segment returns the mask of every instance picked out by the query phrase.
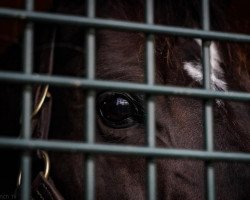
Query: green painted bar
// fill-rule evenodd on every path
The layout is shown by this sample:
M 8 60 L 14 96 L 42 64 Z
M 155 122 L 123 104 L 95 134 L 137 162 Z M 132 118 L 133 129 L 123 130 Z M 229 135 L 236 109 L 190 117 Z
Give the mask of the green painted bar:
M 146 64 L 145 69 L 145 83 L 148 85 L 153 86 L 155 81 L 155 59 L 154 50 L 155 52 L 154 45 L 154 35 L 150 34 L 146 34 L 146 38 L 145 61 Z M 155 105 L 154 100 L 152 96 L 148 94 L 146 97 L 146 113 L 147 113 L 145 126 L 146 128 L 146 136 L 147 146 L 151 148 L 155 148 L 155 134 L 156 130 L 155 125 Z M 147 159 L 146 192 L 146 199 L 149 200 L 156 200 L 157 198 L 157 168 L 155 160 L 153 157 Z M 152 0 L 147 0 L 146 2 L 145 13 L 146 25 L 150 25 L 154 24 L 154 1 Z
M 93 90 L 88 90 L 86 94 L 86 114 L 84 120 L 85 120 L 85 124 L 86 132 L 85 130 L 86 138 L 86 142 L 89 144 L 94 144 L 95 138 L 95 91 Z M 85 196 L 84 199 L 87 200 L 94 200 L 95 198 L 95 164 L 93 155 L 87 154 L 85 156 L 84 163 L 85 167 L 84 168 L 84 183 L 85 181 L 84 188 L 85 186 L 84 192 Z M 95 59 L 96 61 L 95 54 L 95 30 L 92 28 L 87 31 L 86 36 L 86 55 L 87 77 L 85 77 L 89 80 L 94 80 L 95 78 Z M 91 19 L 95 17 L 95 0 L 88 0 L 87 3 L 87 16 Z
M 27 140 L 31 139 L 31 124 L 32 100 L 32 89 L 29 85 L 25 85 L 23 89 L 22 100 L 22 125 L 21 136 L 22 138 Z M 23 73 L 26 74 L 32 74 L 33 62 L 33 24 L 29 21 L 25 26 L 23 44 Z M 31 152 L 27 151 L 22 152 L 21 161 L 22 176 L 21 189 L 21 199 L 24 200 L 30 199 L 31 191 Z M 25 7 L 26 11 L 32 11 L 34 6 L 34 4 L 33 0 L 26 0 L 25 3 Z
M 209 39 L 210 40 L 228 40 L 238 42 L 250 42 L 250 36 L 242 34 L 234 34 L 225 32 L 207 31 L 200 30 L 196 29 L 182 28 L 178 27 L 155 25 L 149 25 L 142 23 L 136 23 L 113 20 L 101 19 L 96 18 L 94 19 L 90 19 L 86 17 L 75 16 L 69 15 L 56 14 L 37 12 L 27 12 L 22 10 L 14 9 L 0 8 L 0 17 L 17 18 L 24 20 L 29 20 L 37 22 L 56 23 L 63 24 L 68 25 L 66 24 L 70 24 L 100 28 L 107 28 L 117 30 L 123 30 L 143 32 L 150 33 L 169 34 L 178 36 Z
M 99 144 L 90 144 L 78 142 L 53 140 L 48 141 L 40 140 L 26 140 L 10 138 L 0 138 L 0 148 L 16 149 L 25 150 L 32 150 L 41 149 L 53 151 L 67 152 L 76 153 L 78 152 L 94 154 L 102 154 L 123 155 L 140 156 L 149 157 L 162 158 L 191 159 L 216 161 L 231 162 L 245 162 L 250 163 L 250 153 L 225 152 L 217 151 L 210 152 L 198 150 L 178 149 L 154 148 L 144 147 L 126 146 L 122 146 L 110 144 L 105 145 Z
M 204 129 L 205 136 L 204 134 L 205 142 L 205 149 L 209 152 L 213 152 L 214 148 L 214 142 L 213 138 L 214 133 L 213 126 L 214 126 L 213 121 L 213 101 L 210 99 L 206 99 L 204 102 L 204 121 L 203 119 L 204 127 L 203 125 Z M 203 85 L 204 89 L 208 90 L 212 89 L 211 84 L 211 74 L 210 51 L 210 42 L 206 40 L 202 40 L 202 52 L 203 74 Z M 205 179 L 205 196 L 207 200 L 214 200 L 216 199 L 215 190 L 215 174 L 214 170 L 213 163 L 209 161 L 206 161 L 205 164 L 205 175 L 204 173 Z M 208 0 L 202 0 L 202 27 L 204 31 L 209 31 L 210 29 L 210 11 L 209 13 L 210 7 L 210 1 Z
M 145 93 L 156 95 L 165 95 L 182 96 L 200 98 L 207 99 L 205 98 L 218 99 L 223 99 L 241 101 L 250 101 L 250 94 L 243 92 L 226 91 L 226 92 L 217 91 L 202 89 L 189 88 L 185 87 L 165 86 L 156 85 L 152 86 L 144 84 L 111 81 L 93 80 L 89 80 L 80 78 L 57 76 L 37 75 L 30 75 L 19 73 L 4 72 L 0 72 L 0 81 L 19 83 L 23 84 L 26 83 L 31 83 L 36 84 L 38 83 L 43 85 L 48 84 L 57 86 L 62 87 L 77 87 L 95 89 L 105 89 L 114 90 L 118 89 L 126 91 Z
M 8 18 L 17 18 L 21 20 L 28 20 L 24 34 L 24 50 L 23 59 L 24 73 L 0 72 L 0 81 L 10 82 L 24 84 L 22 108 L 23 123 L 22 130 L 22 139 L 6 138 L 0 138 L 0 148 L 19 149 L 23 151 L 22 158 L 22 189 L 21 198 L 25 200 L 30 198 L 31 166 L 31 151 L 38 149 L 42 149 L 54 151 L 80 152 L 86 153 L 85 168 L 85 200 L 95 200 L 95 170 L 94 155 L 99 154 L 125 155 L 134 156 L 142 156 L 147 158 L 147 199 L 154 200 L 157 198 L 156 173 L 156 167 L 155 158 L 167 158 L 204 160 L 206 165 L 205 175 L 206 179 L 205 187 L 207 200 L 216 200 L 215 179 L 213 164 L 218 161 L 233 162 L 250 162 L 250 154 L 245 153 L 225 152 L 218 152 L 214 151 L 213 130 L 213 115 L 212 100 L 217 98 L 227 100 L 250 101 L 250 94 L 241 92 L 222 92 L 210 90 L 209 47 L 207 40 L 228 40 L 238 42 L 250 42 L 250 35 L 238 34 L 210 31 L 209 0 L 202 0 L 202 14 L 203 30 L 158 25 L 154 25 L 153 20 L 153 0 L 146 0 L 146 23 L 138 23 L 101 19 L 95 18 L 95 0 L 88 0 L 87 13 L 87 17 L 45 13 L 37 12 L 33 12 L 33 0 L 26 0 L 26 10 L 0 8 L 0 16 Z M 86 101 L 87 106 L 86 115 L 86 143 L 75 142 L 31 140 L 31 130 L 30 117 L 32 109 L 32 90 L 30 85 L 35 83 L 44 84 L 49 84 L 61 87 L 79 87 L 88 89 Z M 147 94 L 147 111 L 148 115 L 146 121 L 147 143 L 148 147 L 142 147 L 94 144 L 95 138 L 95 89 L 121 90 L 126 91 L 145 93 Z M 39 75 L 32 74 L 33 58 L 33 24 L 28 21 L 65 24 L 72 24 L 80 26 L 85 26 L 90 28 L 87 34 L 86 47 L 88 49 L 86 58 L 87 74 L 86 78 Z M 118 30 L 137 31 L 146 33 L 146 83 L 144 84 L 95 80 L 95 32 L 94 28 L 106 28 Z M 155 148 L 155 105 L 153 99 L 153 95 L 171 95 L 200 98 L 205 99 L 204 114 L 205 146 L 206 151 L 195 150 Z M 157 34 L 155 33 L 187 37 L 199 38 L 203 39 L 204 89 L 200 89 L 154 85 L 154 53 L 153 34 Z

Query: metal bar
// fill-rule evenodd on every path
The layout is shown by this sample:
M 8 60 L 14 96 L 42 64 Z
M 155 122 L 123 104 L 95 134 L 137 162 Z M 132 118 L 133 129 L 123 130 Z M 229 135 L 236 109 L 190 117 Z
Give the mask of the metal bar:
M 85 118 L 86 124 L 86 142 L 89 144 L 94 144 L 95 136 L 95 91 L 93 90 L 88 90 L 86 95 L 86 120 Z M 85 200 L 94 200 L 95 198 L 95 164 L 93 155 L 87 154 L 86 154 L 84 163 L 85 167 L 85 176 L 84 174 L 85 182 L 85 194 Z M 95 59 L 96 61 L 95 54 L 95 30 L 92 28 L 87 31 L 86 36 L 86 53 L 87 79 L 90 80 L 94 80 L 95 78 Z M 87 3 L 87 17 L 91 19 L 95 17 L 95 0 L 88 0 Z
M 22 124 L 21 137 L 27 141 L 31 139 L 31 124 L 32 100 L 32 90 L 30 86 L 31 85 L 25 85 L 23 90 L 22 99 Z M 28 22 L 25 27 L 23 41 L 24 39 L 23 50 L 23 73 L 26 74 L 30 74 L 32 73 L 33 61 L 33 24 L 30 22 Z M 30 152 L 26 150 L 22 153 L 21 162 L 22 173 L 21 192 L 21 199 L 24 200 L 30 199 L 31 189 L 31 156 Z M 33 0 L 26 0 L 25 3 L 25 7 L 26 11 L 32 11 L 33 9 Z
M 8 148 L 9 149 L 32 150 L 41 149 L 53 151 L 68 152 L 75 153 L 79 152 L 83 153 L 96 154 L 128 155 L 135 156 L 149 157 L 162 158 L 166 158 L 187 159 L 208 160 L 214 162 L 220 161 L 225 162 L 250 162 L 250 153 L 227 152 L 215 151 L 211 152 L 199 150 L 176 149 L 156 148 L 142 147 L 128 146 L 124 146 L 108 144 L 107 145 L 101 144 L 90 144 L 79 142 L 52 140 L 47 141 L 43 140 L 26 140 L 10 138 L 0 138 L 0 148 L 4 149 Z
M 39 22 L 54 23 L 62 24 L 66 25 L 67 24 L 71 24 L 91 27 L 100 28 L 107 28 L 115 30 L 122 30 L 135 31 L 149 33 L 167 34 L 177 36 L 197 38 L 213 40 L 224 40 L 238 42 L 250 42 L 250 36 L 243 34 L 236 34 L 225 32 L 211 31 L 207 31 L 196 29 L 175 27 L 171 26 L 155 25 L 148 25 L 143 23 L 139 23 L 127 22 L 115 20 L 102 19 L 94 18 L 95 19 L 90 18 L 77 16 L 57 14 L 44 13 L 40 12 L 28 12 L 16 9 L 12 9 L 0 8 L 0 17 L 17 18 L 23 20 L 27 20 Z
M 92 80 L 71 77 L 53 76 L 53 77 L 45 75 L 30 75 L 19 73 L 0 72 L 0 81 L 19 83 L 40 84 L 44 85 L 48 84 L 61 87 L 78 87 L 92 89 L 107 89 L 112 90 L 119 89 L 125 91 L 135 92 L 146 93 L 154 95 L 165 95 L 182 96 L 207 99 L 219 99 L 241 101 L 250 101 L 250 94 L 245 92 L 234 92 L 228 91 L 224 92 L 202 89 L 189 88 L 185 87 L 164 86 L 156 85 L 152 86 L 144 84 L 112 81 Z
M 154 69 L 155 71 L 154 64 L 155 66 L 154 51 L 154 35 L 152 34 L 146 34 L 146 43 L 145 62 L 146 66 L 145 67 L 145 80 L 147 85 L 153 86 L 154 84 L 155 74 Z M 146 97 L 146 114 L 147 112 L 146 119 L 146 139 L 148 147 L 153 148 L 155 147 L 155 105 L 153 96 L 152 96 L 148 94 Z M 146 173 L 147 173 L 146 184 L 146 199 L 151 200 L 156 200 L 157 194 L 156 190 L 157 178 L 156 179 L 157 170 L 155 158 L 151 157 L 146 160 L 147 164 L 147 168 Z M 150 25 L 154 23 L 154 1 L 152 0 L 147 0 L 146 2 L 145 15 L 147 25 Z
M 0 148 L 16 148 L 24 150 L 34 150 L 39 147 L 41 148 L 59 151 L 77 151 L 96 154 L 105 153 L 140 156 L 155 157 L 187 158 L 204 160 L 208 161 L 207 175 L 208 175 L 207 186 L 209 199 L 215 199 L 215 195 L 214 172 L 209 161 L 235 161 L 250 162 L 250 154 L 238 153 L 226 153 L 213 151 L 213 139 L 212 135 L 213 131 L 213 115 L 212 104 L 210 100 L 206 102 L 205 112 L 206 148 L 209 152 L 152 148 L 155 146 L 154 136 L 154 115 L 149 115 L 147 126 L 149 148 L 137 147 L 123 147 L 112 145 L 94 145 L 94 93 L 89 92 L 87 100 L 87 121 L 87 144 L 80 143 L 31 140 L 30 124 L 31 102 L 31 88 L 26 85 L 23 94 L 23 115 L 24 125 L 22 131 L 24 140 L 8 139 L 0 138 Z M 33 35 L 32 24 L 29 28 L 30 23 L 28 23 L 25 30 L 24 65 L 25 66 L 24 72 L 27 74 L 20 77 L 18 73 L 11 73 L 10 77 L 1 77 L 8 82 L 12 76 L 12 82 L 20 81 L 28 84 L 41 82 L 45 84 L 49 82 L 56 85 L 74 87 L 84 87 L 90 89 L 100 88 L 105 89 L 115 89 L 117 88 L 125 90 L 150 93 L 151 94 L 167 94 L 206 98 L 217 98 L 250 101 L 250 95 L 245 93 L 233 92 L 221 93 L 223 92 L 210 91 L 209 52 L 209 46 L 205 41 L 203 46 L 204 64 L 204 85 L 206 90 L 196 89 L 190 89 L 175 87 L 170 87 L 152 86 L 154 81 L 150 85 L 121 83 L 102 81 L 93 81 L 94 77 L 93 68 L 88 67 L 88 80 L 77 79 L 69 77 L 57 77 L 39 76 L 29 75 L 32 71 L 32 49 Z M 242 42 L 250 42 L 250 36 L 239 34 L 234 34 L 210 31 L 205 27 L 209 24 L 208 1 L 209 0 L 203 0 L 203 16 L 204 22 L 203 27 L 205 31 L 163 26 L 124 22 L 110 20 L 92 19 L 81 17 L 54 14 L 38 13 L 7 9 L 0 9 L 0 16 L 13 17 L 21 18 L 26 20 L 43 21 L 74 24 L 100 28 L 102 27 L 115 29 L 132 30 L 142 31 L 146 33 L 158 33 L 173 34 L 181 36 L 194 37 L 199 37 L 203 39 L 211 39 L 228 40 Z M 22 199 L 29 199 L 30 171 L 30 155 L 28 151 L 25 151 L 22 158 L 23 174 L 24 172 Z M 90 181 L 94 174 L 94 162 L 89 162 L 87 173 L 89 177 L 86 188 L 89 193 L 86 199 L 94 199 L 92 193 L 94 194 L 93 186 L 94 182 Z M 147 58 L 150 63 L 149 55 L 152 49 L 152 38 L 148 34 L 147 51 Z M 148 111 L 154 111 L 154 106 L 153 102 L 149 98 L 148 105 Z M 27 10 L 32 10 L 33 4 L 33 0 L 27 0 Z M 90 30 L 89 35 L 88 45 L 95 44 L 90 38 L 95 35 Z M 91 63 L 93 53 L 90 52 L 88 56 Z M 147 179 L 150 180 L 155 180 L 155 174 Z M 153 169 L 149 167 L 149 171 L 155 171 L 155 166 L 153 162 Z M 153 192 L 149 192 L 150 199 L 153 199 Z M 0 77 L 6 75 L 8 73 L 0 73 Z M 93 66 L 96 64 L 90 63 L 86 66 Z M 149 186 L 149 191 L 155 190 Z M 87 160 L 91 161 L 91 155 Z M 146 2 L 153 3 L 150 0 Z M 152 69 L 151 66 L 146 69 Z M 153 77 L 148 75 L 149 79 Z
M 209 152 L 213 152 L 214 147 L 214 142 L 213 138 L 214 133 L 213 126 L 214 126 L 213 121 L 213 101 L 210 99 L 206 99 L 204 102 L 204 119 L 205 141 L 205 149 Z M 208 90 L 212 89 L 211 88 L 211 70 L 212 72 L 210 61 L 210 42 L 206 40 L 202 40 L 202 51 L 203 73 L 203 87 Z M 206 195 L 205 195 L 207 200 L 215 200 L 216 196 L 215 191 L 216 191 L 215 184 L 215 175 L 213 163 L 208 160 L 208 161 L 205 162 L 205 187 Z M 210 23 L 209 0 L 202 0 L 202 26 L 203 30 L 208 31 L 210 30 Z

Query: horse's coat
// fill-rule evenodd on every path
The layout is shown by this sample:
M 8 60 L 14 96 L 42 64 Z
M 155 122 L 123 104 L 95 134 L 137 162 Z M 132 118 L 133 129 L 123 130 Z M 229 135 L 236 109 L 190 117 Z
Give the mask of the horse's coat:
M 96 95 L 96 128 L 95 133 L 96 143 L 141 146 L 145 145 L 145 126 L 143 117 L 147 115 L 144 107 L 146 95 L 121 91 L 97 90 Z M 200 99 L 166 96 L 155 96 L 156 144 L 159 148 L 204 149 L 203 110 L 203 103 Z M 144 67 L 145 37 L 144 33 L 97 29 L 96 34 L 96 79 L 145 83 Z M 175 85 L 196 88 L 202 86 L 201 50 L 200 40 L 183 38 L 156 33 L 154 42 L 155 46 L 155 85 Z M 116 156 L 96 155 L 95 160 L 96 181 L 95 190 L 96 199 L 107 200 L 141 200 L 145 198 L 146 163 L 144 157 Z M 86 74 L 84 55 L 89 50 L 84 48 L 84 36 L 86 31 L 85 27 L 58 25 L 52 28 L 48 25 L 44 25 L 37 29 L 36 56 L 35 66 L 43 65 L 50 52 L 51 31 L 56 30 L 53 74 L 82 77 Z M 204 182 L 204 161 L 166 159 L 157 159 L 157 200 L 205 200 Z M 83 141 L 85 133 L 84 124 L 86 120 L 84 115 L 86 108 L 85 102 L 86 92 L 78 88 L 59 88 L 50 86 L 50 92 L 53 98 L 53 106 L 49 139 Z M 250 92 L 248 48 L 243 48 L 238 45 L 218 42 L 211 42 L 212 88 L 220 91 L 235 90 Z M 223 110 L 214 105 L 214 141 L 215 150 L 222 151 L 250 152 L 250 127 L 249 123 L 250 115 L 250 107 L 249 102 L 243 103 L 228 101 L 223 101 Z M 83 199 L 84 189 L 84 178 L 83 174 L 85 155 L 80 153 L 50 152 L 51 164 L 51 176 L 56 186 L 65 198 L 71 200 Z M 250 169 L 248 164 L 217 162 L 215 166 L 217 200 L 250 200 Z M 179 26 L 183 27 L 200 28 L 200 0 L 155 0 L 155 24 Z M 140 22 L 145 22 L 144 14 L 145 2 L 141 0 L 99 0 L 97 4 L 97 17 L 102 18 Z M 1 91 L 1 108 L 6 111 L 1 113 L 1 132 L 9 134 L 18 132 L 19 127 L 18 102 L 16 94 L 10 92 L 10 86 L 4 85 Z M 85 15 L 85 3 L 81 0 L 56 0 L 54 7 L 54 12 L 76 15 Z M 224 18 L 224 10 L 217 0 L 213 0 L 211 4 L 211 28 L 221 31 L 226 31 L 230 30 Z M 16 178 L 8 178 L 12 185 L 16 183 Z M 13 59 L 15 52 L 9 56 L 10 64 Z M 11 165 L 16 168 L 16 176 L 19 166 Z M 6 117 L 7 112 L 14 115 Z

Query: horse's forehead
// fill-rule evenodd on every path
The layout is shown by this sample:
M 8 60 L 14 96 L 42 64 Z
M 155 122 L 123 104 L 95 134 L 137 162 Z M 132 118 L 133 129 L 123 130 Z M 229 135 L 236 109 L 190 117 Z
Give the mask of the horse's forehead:
M 141 33 L 133 33 L 113 31 L 106 31 L 100 31 L 98 35 L 98 55 L 97 76 L 102 79 L 109 79 L 136 82 L 144 82 L 145 50 L 145 35 Z M 201 41 L 196 39 L 183 39 L 175 40 L 171 37 L 155 36 L 155 49 L 154 54 L 156 62 L 155 68 L 156 80 L 156 84 L 166 84 L 185 85 L 189 83 L 182 78 L 190 78 L 196 83 L 201 84 L 203 78 L 201 60 Z M 217 46 L 213 41 L 210 48 L 210 60 L 212 71 L 211 79 L 212 81 L 212 88 L 216 90 L 227 90 L 227 84 L 224 77 L 224 72 L 220 65 L 222 62 L 221 55 Z
M 128 81 L 141 82 L 143 81 L 143 71 L 144 71 L 143 67 L 144 47 L 144 40 L 142 34 L 138 33 L 133 33 L 114 31 L 110 31 L 106 30 L 98 32 L 97 41 L 97 75 L 99 78 L 106 79 L 124 80 Z
M 111 79 L 138 82 L 144 82 L 145 60 L 145 46 L 146 38 L 144 33 L 136 33 L 104 30 L 98 32 L 97 37 L 97 76 L 102 79 Z M 200 60 L 200 47 L 194 39 L 182 39 L 177 41 L 174 37 L 156 35 L 154 42 L 155 49 L 154 52 L 156 81 L 161 84 L 167 83 L 171 82 L 171 78 L 173 78 L 173 74 L 179 76 L 184 74 L 184 69 L 183 67 L 185 62 Z

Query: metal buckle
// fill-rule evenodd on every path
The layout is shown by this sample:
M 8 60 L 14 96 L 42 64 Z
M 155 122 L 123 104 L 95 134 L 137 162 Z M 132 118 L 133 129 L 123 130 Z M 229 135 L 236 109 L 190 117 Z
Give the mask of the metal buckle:
M 50 171 L 50 161 L 48 153 L 45 151 L 39 150 L 40 154 L 41 153 L 44 163 L 44 167 L 43 176 L 46 178 L 44 179 L 48 179 Z M 21 184 L 22 172 L 20 171 L 18 176 L 17 185 L 18 186 L 22 185 Z
M 34 118 L 40 110 L 41 109 L 44 102 L 47 96 L 48 98 L 51 97 L 50 93 L 48 92 L 49 86 L 50 85 L 46 85 L 43 92 L 40 100 L 37 105 L 36 104 L 34 110 L 32 114 L 32 118 Z

